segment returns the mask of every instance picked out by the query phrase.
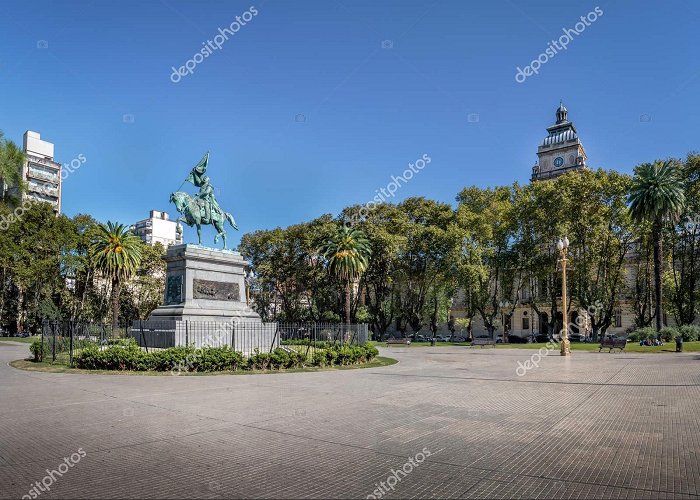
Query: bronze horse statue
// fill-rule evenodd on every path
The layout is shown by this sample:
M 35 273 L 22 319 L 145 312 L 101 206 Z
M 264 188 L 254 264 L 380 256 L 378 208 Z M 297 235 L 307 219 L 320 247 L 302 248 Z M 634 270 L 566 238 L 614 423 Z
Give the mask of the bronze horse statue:
M 216 207 L 207 211 L 204 206 L 205 200 L 190 196 L 187 192 L 178 191 L 170 194 L 170 202 L 175 204 L 176 208 L 185 218 L 179 216 L 176 222 L 184 221 L 189 227 L 196 226 L 198 238 L 198 244 L 201 245 L 201 225 L 213 225 L 217 232 L 214 239 L 214 244 L 218 243 L 219 236 L 223 238 L 224 249 L 227 249 L 227 241 L 224 225 L 227 220 L 235 230 L 239 230 L 232 215 Z

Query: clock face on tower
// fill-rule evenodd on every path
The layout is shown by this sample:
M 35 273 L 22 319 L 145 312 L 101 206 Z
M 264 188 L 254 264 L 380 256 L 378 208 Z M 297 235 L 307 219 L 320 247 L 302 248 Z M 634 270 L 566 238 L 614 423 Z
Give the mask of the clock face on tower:
M 561 157 L 556 157 L 553 163 L 555 167 L 561 167 L 564 163 L 564 159 Z

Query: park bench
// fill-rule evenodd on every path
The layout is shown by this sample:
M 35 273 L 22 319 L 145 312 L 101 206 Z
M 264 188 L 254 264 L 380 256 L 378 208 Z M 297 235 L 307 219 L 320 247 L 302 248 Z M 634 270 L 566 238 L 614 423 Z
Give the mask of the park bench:
M 387 345 L 390 344 L 403 344 L 410 345 L 411 341 L 407 338 L 390 338 L 386 340 Z
M 623 351 L 627 343 L 626 339 L 603 339 L 600 344 L 599 353 L 604 348 L 608 348 L 610 353 L 615 348 L 622 350 Z
M 487 345 L 491 345 L 495 348 L 496 344 L 495 340 L 487 338 L 474 338 L 471 344 L 471 347 L 476 346 L 481 346 L 482 348 Z

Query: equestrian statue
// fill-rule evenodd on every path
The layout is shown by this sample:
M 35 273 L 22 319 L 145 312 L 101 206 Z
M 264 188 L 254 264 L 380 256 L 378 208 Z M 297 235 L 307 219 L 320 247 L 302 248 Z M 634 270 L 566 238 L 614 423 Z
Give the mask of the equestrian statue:
M 178 191 L 170 194 L 170 202 L 175 204 L 177 210 L 182 216 L 177 218 L 178 225 L 182 220 L 190 227 L 197 226 L 198 244 L 201 245 L 201 225 L 213 225 L 217 232 L 214 238 L 214 244 L 218 243 L 219 235 L 223 240 L 224 249 L 227 249 L 227 239 L 224 225 L 227 220 L 235 230 L 239 230 L 232 215 L 221 208 L 216 200 L 213 187 L 208 176 L 205 174 L 208 166 L 209 152 L 202 159 L 191 171 L 183 183 L 188 182 L 199 188 L 199 193 L 191 197 L 187 192 Z

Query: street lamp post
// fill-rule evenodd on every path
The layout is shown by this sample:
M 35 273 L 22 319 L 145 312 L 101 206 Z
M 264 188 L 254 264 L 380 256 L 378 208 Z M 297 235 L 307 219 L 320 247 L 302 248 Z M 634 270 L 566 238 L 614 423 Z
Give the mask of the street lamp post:
M 562 241 L 561 237 L 556 245 L 560 253 L 560 260 L 562 268 L 562 323 L 560 351 L 560 356 L 571 356 L 570 346 L 570 342 L 568 338 L 568 333 L 567 294 L 567 254 L 569 245 L 569 241 L 567 237 L 564 237 Z

